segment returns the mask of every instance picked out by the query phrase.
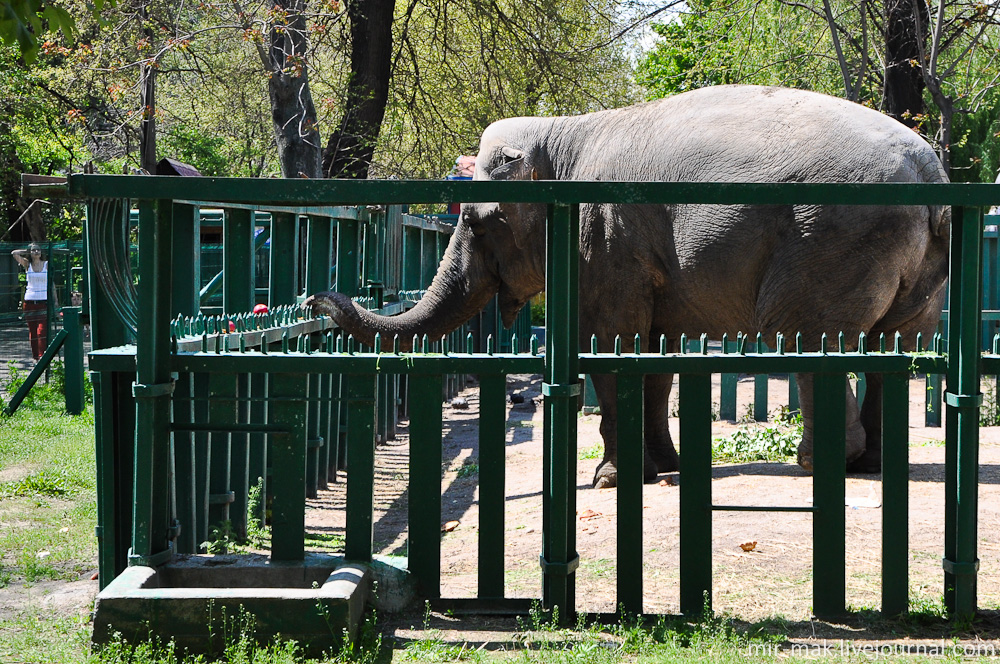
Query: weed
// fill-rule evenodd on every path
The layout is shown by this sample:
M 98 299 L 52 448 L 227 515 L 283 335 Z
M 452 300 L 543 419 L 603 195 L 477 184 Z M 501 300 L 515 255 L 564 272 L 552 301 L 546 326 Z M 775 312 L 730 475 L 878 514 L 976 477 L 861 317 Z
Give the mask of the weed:
M 578 460 L 595 459 L 601 459 L 603 456 L 603 445 L 595 445 L 590 447 L 585 448 L 578 450 Z
M 32 496 L 63 497 L 71 491 L 70 480 L 66 473 L 59 471 L 49 471 L 43 470 L 16 481 L 0 484 L 0 497 L 18 497 Z
M 796 455 L 797 447 L 802 435 L 801 420 L 793 424 L 777 423 L 773 425 L 755 424 L 738 430 L 727 438 L 716 439 L 713 445 L 713 461 L 742 463 L 754 461 L 784 461 Z
M 457 470 L 457 478 L 462 478 L 476 476 L 479 471 L 479 464 L 468 458 Z
M 209 539 L 199 544 L 199 548 L 206 553 L 215 555 L 228 553 L 235 550 L 239 542 L 230 520 L 225 520 L 219 524 L 210 528 Z
M 986 385 L 983 391 L 983 399 L 979 413 L 979 422 L 980 426 L 1000 426 L 1000 401 L 998 401 L 997 388 L 997 383 L 994 381 L 985 381 Z

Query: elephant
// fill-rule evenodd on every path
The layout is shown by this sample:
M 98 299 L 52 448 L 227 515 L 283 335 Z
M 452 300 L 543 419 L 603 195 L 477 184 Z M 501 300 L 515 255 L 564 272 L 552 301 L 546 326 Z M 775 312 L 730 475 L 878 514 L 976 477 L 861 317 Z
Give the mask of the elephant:
M 945 206 L 681 205 L 591 205 L 580 206 L 579 325 L 582 348 L 596 335 L 600 352 L 611 351 L 616 337 L 629 339 L 639 332 L 649 352 L 657 350 L 663 334 L 674 351 L 681 335 L 719 337 L 760 331 L 769 339 L 801 332 L 808 350 L 817 350 L 823 333 L 844 331 L 847 339 L 900 332 L 906 340 L 933 333 L 940 318 L 948 269 L 949 208 Z M 565 117 L 518 117 L 493 122 L 482 134 L 474 175 L 475 180 L 685 181 L 722 182 L 944 183 L 949 179 L 933 149 L 912 130 L 879 112 L 845 100 L 808 91 L 777 87 L 730 85 L 699 89 L 639 105 Z M 463 205 L 452 240 L 427 293 L 413 309 L 392 318 L 372 314 L 338 293 L 316 293 L 306 302 L 316 314 L 328 314 L 344 329 L 370 345 L 378 331 L 387 347 L 396 334 L 404 343 L 416 334 L 439 338 L 478 313 L 496 293 L 503 322 L 509 328 L 521 307 L 545 286 L 545 206 L 537 204 L 476 203 Z M 881 376 L 871 374 L 862 408 L 847 389 L 847 468 L 858 473 L 881 470 Z M 678 468 L 678 457 L 669 434 L 667 402 L 672 383 L 671 375 L 645 376 L 644 480 Z M 593 381 L 602 416 L 604 455 L 593 480 L 596 488 L 617 484 L 616 394 L 614 376 L 594 376 Z M 801 373 L 798 381 L 804 433 L 799 449 L 799 465 L 812 470 L 813 378 Z

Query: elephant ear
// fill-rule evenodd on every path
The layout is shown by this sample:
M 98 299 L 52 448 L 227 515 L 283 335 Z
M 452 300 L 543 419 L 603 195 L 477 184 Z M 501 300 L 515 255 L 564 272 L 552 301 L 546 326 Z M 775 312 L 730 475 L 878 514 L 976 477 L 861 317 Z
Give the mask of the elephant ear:
M 538 179 L 537 171 L 529 165 L 525 152 L 509 146 L 504 146 L 501 150 L 502 163 L 491 171 L 489 176 L 490 180 L 517 180 Z

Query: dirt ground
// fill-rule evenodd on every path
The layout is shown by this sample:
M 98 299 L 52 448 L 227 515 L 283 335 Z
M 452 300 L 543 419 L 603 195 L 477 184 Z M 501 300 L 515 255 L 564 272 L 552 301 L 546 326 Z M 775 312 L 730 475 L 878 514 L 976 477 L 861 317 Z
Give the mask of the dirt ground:
M 774 616 L 808 624 L 811 616 L 812 572 L 812 517 L 807 513 L 715 512 L 713 519 L 713 608 L 751 622 Z M 524 397 L 523 403 L 508 405 L 506 488 L 505 596 L 540 598 L 542 412 L 539 376 L 513 376 L 508 379 L 508 392 Z M 459 410 L 445 406 L 443 504 L 442 523 L 457 521 L 458 526 L 442 535 L 442 597 L 474 597 L 476 585 L 478 506 L 478 475 L 460 469 L 477 461 L 478 388 L 473 384 L 462 393 L 469 409 Z M 931 604 L 940 600 L 942 587 L 944 428 L 924 428 L 924 381 L 911 380 L 910 442 L 910 600 Z M 577 610 L 591 612 L 615 611 L 616 490 L 589 488 L 600 455 L 584 452 L 600 450 L 599 415 L 583 415 L 579 417 L 578 446 L 582 458 L 578 461 L 577 546 L 581 561 L 577 576 Z M 644 612 L 678 614 L 678 495 L 677 477 L 664 475 L 658 483 L 644 485 Z M 848 475 L 846 493 L 847 553 L 847 603 L 855 609 L 880 608 L 881 485 L 878 476 Z M 792 462 L 714 465 L 712 489 L 715 504 L 810 505 L 813 479 Z M 980 454 L 979 603 L 982 608 L 1000 608 L 1000 428 L 982 428 Z M 408 442 L 404 429 L 395 439 L 377 446 L 375 544 L 377 554 L 406 556 L 406 494 Z M 336 484 L 310 504 L 306 527 L 324 532 L 343 532 L 343 484 Z M 787 381 L 771 378 L 769 412 L 776 412 L 787 395 Z M 740 413 L 752 399 L 753 378 L 744 378 L 739 385 Z M 714 422 L 714 437 L 730 435 L 739 426 L 731 422 Z M 745 552 L 739 544 L 757 542 L 752 551 Z M 673 435 L 679 441 L 675 417 Z

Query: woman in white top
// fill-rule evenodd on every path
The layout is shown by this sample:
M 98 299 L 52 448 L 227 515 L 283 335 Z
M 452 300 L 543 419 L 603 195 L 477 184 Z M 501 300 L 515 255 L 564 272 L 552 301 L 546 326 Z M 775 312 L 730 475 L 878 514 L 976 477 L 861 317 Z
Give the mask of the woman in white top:
M 27 250 L 15 250 L 11 252 L 14 259 L 26 270 L 27 282 L 23 303 L 23 310 L 29 333 L 33 357 L 37 361 L 43 354 L 47 345 L 46 331 L 47 327 L 47 271 L 48 265 L 38 244 L 32 243 Z

